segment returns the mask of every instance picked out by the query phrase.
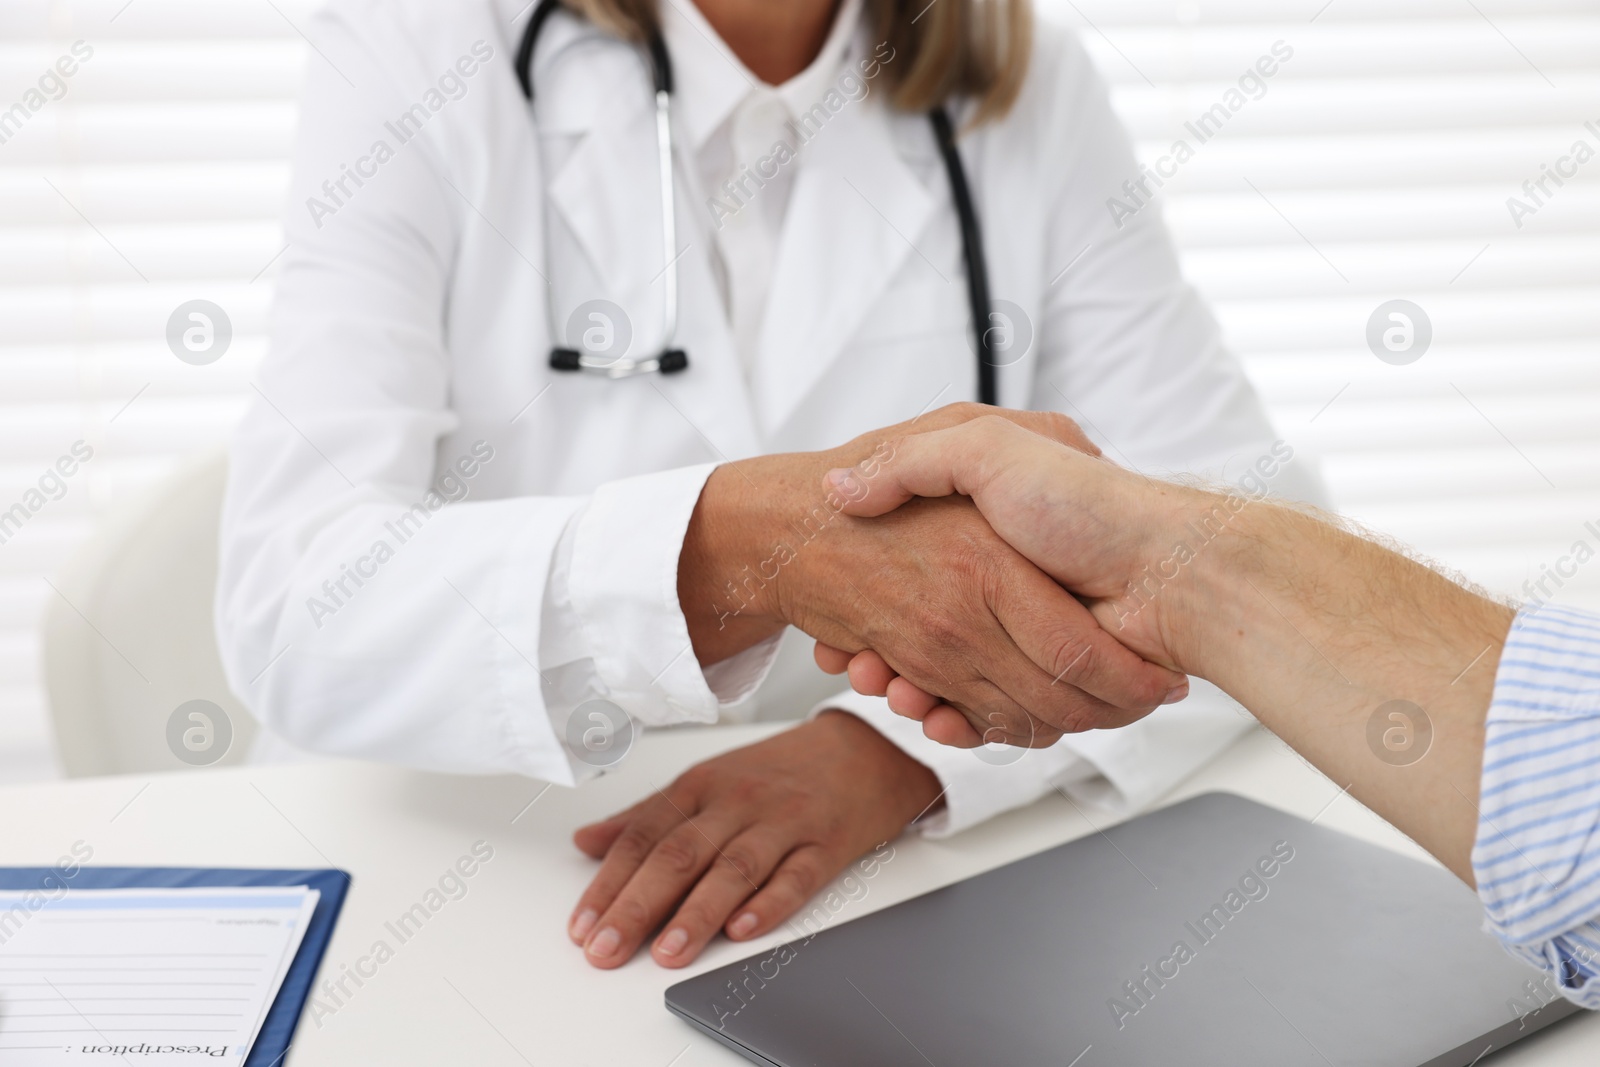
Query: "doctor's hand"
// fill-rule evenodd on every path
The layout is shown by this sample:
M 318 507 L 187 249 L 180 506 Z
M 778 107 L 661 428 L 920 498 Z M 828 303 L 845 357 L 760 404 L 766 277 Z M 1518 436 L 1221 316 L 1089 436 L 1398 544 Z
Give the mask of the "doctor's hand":
M 653 933 L 652 957 L 660 966 L 681 967 L 693 961 L 720 929 L 739 942 L 768 933 L 863 853 L 896 836 L 941 795 L 938 778 L 867 724 L 845 712 L 826 712 L 810 722 L 693 767 L 673 783 L 618 815 L 576 831 L 575 844 L 603 864 L 573 912 L 568 933 L 594 966 L 610 969 L 624 964 Z
M 847 499 L 844 511 L 853 516 L 883 516 L 919 497 L 963 496 L 971 500 L 998 535 L 1064 587 L 1077 594 L 1108 633 L 1146 660 L 1177 668 L 1170 631 L 1163 621 L 1161 597 L 1142 597 L 1133 580 L 1178 539 L 1183 522 L 1209 513 L 1199 493 L 1139 476 L 998 418 L 981 418 L 949 429 L 897 439 L 890 446 L 894 459 L 874 470 L 842 469 L 829 472 L 824 483 Z M 857 691 L 887 697 L 892 711 L 922 721 L 927 737 L 962 748 L 1003 740 L 987 719 L 943 701 L 876 651 L 845 650 L 824 642 L 817 645 L 816 662 L 829 673 L 848 673 Z M 1040 731 L 1059 725 L 1045 708 L 1038 709 Z
M 1062 732 L 1126 724 L 1188 693 L 1185 676 L 1144 661 L 1102 630 L 1086 607 L 998 536 L 969 500 L 915 500 L 880 519 L 857 518 L 844 493 L 861 493 L 861 485 L 825 490 L 821 479 L 830 468 L 853 467 L 865 484 L 895 467 L 894 449 L 927 433 L 985 417 L 1047 438 L 1078 455 L 1098 451 L 1065 416 L 959 404 L 859 438 L 828 452 L 766 456 L 722 465 L 708 480 L 689 526 L 680 560 L 678 593 L 699 663 L 714 664 L 791 625 L 834 647 L 852 652 L 874 649 L 897 675 L 974 717 L 994 739 L 1041 747 L 1054 743 Z

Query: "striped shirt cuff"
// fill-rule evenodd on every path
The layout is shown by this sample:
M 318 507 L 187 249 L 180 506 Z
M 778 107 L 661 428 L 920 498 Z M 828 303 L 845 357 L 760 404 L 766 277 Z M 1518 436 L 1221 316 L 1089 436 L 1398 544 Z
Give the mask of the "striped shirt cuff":
M 1507 637 L 1488 715 L 1477 834 L 1472 860 L 1479 896 L 1486 910 L 1489 928 L 1513 954 L 1545 970 L 1560 993 L 1587 1008 L 1600 1008 L 1600 777 L 1600 615 L 1545 605 L 1519 613 Z

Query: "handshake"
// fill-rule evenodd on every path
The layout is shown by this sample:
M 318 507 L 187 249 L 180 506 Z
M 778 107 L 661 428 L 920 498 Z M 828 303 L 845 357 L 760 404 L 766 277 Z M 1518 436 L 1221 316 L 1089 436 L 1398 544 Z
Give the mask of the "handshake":
M 1512 611 L 1417 563 L 1302 511 L 1244 496 L 1153 480 L 1113 464 L 1064 416 L 967 405 L 951 406 L 827 453 L 746 461 L 717 471 L 738 470 L 753 487 L 765 464 L 805 463 L 785 470 L 828 499 L 820 512 L 836 524 L 786 556 L 751 603 L 817 639 L 817 664 L 921 723 L 928 738 L 961 748 L 996 742 L 1046 748 L 1064 733 L 1123 726 L 1187 695 L 1190 674 L 1213 682 L 1330 776 L 1359 785 L 1371 771 L 1365 719 L 1391 702 L 1432 708 L 1437 770 L 1479 759 L 1483 716 Z M 1477 724 L 1447 740 L 1438 730 L 1445 708 Z M 1435 790 L 1470 796 L 1473 774 L 1433 780 Z
M 827 472 L 823 482 L 849 517 L 879 519 L 922 499 L 966 498 L 954 506 L 975 510 L 1010 551 L 1003 553 L 1013 571 L 984 590 L 997 622 L 1013 640 L 1006 657 L 1027 659 L 1034 691 L 1011 696 L 1002 680 L 963 686 L 931 655 L 901 645 L 894 660 L 884 650 L 817 642 L 817 664 L 830 674 L 847 674 L 858 692 L 885 697 L 895 713 L 921 721 L 928 738 L 960 748 L 999 742 L 1033 747 L 1052 744 L 1061 734 L 1125 725 L 1188 693 L 1185 635 L 1194 627 L 1195 582 L 1176 582 L 1249 503 L 1239 493 L 1216 494 L 1147 479 L 1111 463 L 1065 415 L 993 411 L 933 430 L 890 438 L 860 464 Z M 960 636 L 929 620 L 941 649 L 958 643 Z M 966 407 L 940 417 L 970 414 Z
M 887 697 L 895 712 L 923 721 L 927 737 L 966 748 L 989 742 L 1045 748 L 1065 733 L 1125 725 L 1188 695 L 1185 636 L 1192 627 L 1192 581 L 1173 581 L 1205 552 L 1200 539 L 1220 536 L 1247 501 L 1150 480 L 1112 464 L 1066 416 L 957 404 L 861 438 L 829 453 L 762 457 L 727 465 L 714 473 L 690 527 L 680 574 L 680 603 L 712 603 L 714 617 L 690 628 L 701 663 L 717 662 L 771 634 L 774 620 L 793 625 L 817 639 L 816 661 L 829 673 L 845 673 L 860 692 Z M 693 575 L 728 575 L 727 560 L 761 560 L 721 587 Z
M 926 498 L 965 497 L 1002 542 L 1045 578 L 997 599 L 1010 607 L 1005 626 L 1040 673 L 1064 665 L 1040 698 L 986 699 L 994 690 L 953 684 L 950 669 L 901 645 L 891 649 L 821 637 L 816 661 L 831 673 L 848 673 L 856 690 L 887 697 L 893 711 L 922 721 L 926 736 L 957 747 L 995 741 L 1046 744 L 1065 732 L 1120 724 L 1151 710 L 1163 685 L 1174 699 L 1191 673 L 1219 686 L 1306 759 L 1473 884 L 1472 847 L 1479 828 L 1479 777 L 1495 765 L 1485 763 L 1488 711 L 1514 610 L 1405 556 L 1301 511 L 1246 497 L 1154 481 L 1101 459 L 1067 420 L 1006 413 L 967 418 L 929 433 L 896 436 L 884 450 L 885 458 L 830 471 L 823 478 L 853 522 L 883 522 Z M 1513 681 L 1506 705 L 1519 728 L 1531 709 L 1574 714 L 1538 693 L 1554 666 Z M 1564 664 L 1592 653 L 1552 642 L 1564 632 L 1542 618 L 1531 638 Z M 1485 813 L 1523 807 L 1499 796 L 1483 800 Z M 1509 661 L 1518 672 L 1542 667 L 1523 658 Z M 1057 683 L 1071 679 L 1081 692 L 1060 694 Z M 1581 620 L 1587 642 L 1595 627 Z
M 886 697 L 895 712 L 920 721 L 928 738 L 967 748 L 989 741 L 1045 746 L 1065 732 L 1122 725 L 1182 696 L 1187 675 L 1202 677 L 1233 697 L 1302 756 L 1438 857 L 1469 884 L 1487 711 L 1514 610 L 1413 560 L 1302 511 L 1243 496 L 1151 480 L 1107 461 L 1066 418 L 1016 413 L 963 413 L 934 431 L 894 435 L 873 459 L 828 471 L 822 478 L 851 523 L 881 523 L 930 504 L 975 510 L 994 540 L 972 542 L 1005 558 L 1004 576 L 982 586 L 993 614 L 987 659 L 960 641 L 971 622 L 933 614 L 944 609 L 936 591 L 920 621 L 932 641 L 925 652 L 898 626 L 889 646 L 815 629 L 817 662 L 830 673 L 848 673 L 857 691 Z M 1397 751 L 1388 742 L 1398 732 L 1416 747 Z M 948 587 L 962 587 L 960 568 L 951 567 Z

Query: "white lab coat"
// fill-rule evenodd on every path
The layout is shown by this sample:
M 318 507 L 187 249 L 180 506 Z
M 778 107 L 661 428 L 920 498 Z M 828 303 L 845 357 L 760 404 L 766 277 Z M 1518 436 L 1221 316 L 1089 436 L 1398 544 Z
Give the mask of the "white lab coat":
M 270 351 L 234 448 L 216 609 L 229 681 L 270 732 L 301 748 L 458 772 L 515 772 L 569 785 L 588 773 L 562 741 L 568 715 L 581 700 L 604 696 L 645 726 L 714 721 L 729 713 L 801 717 L 839 684 L 790 664 L 764 682 L 771 646 L 705 670 L 696 662 L 676 597 L 676 558 L 703 481 L 716 463 L 767 452 L 823 448 L 976 392 L 957 216 L 926 117 L 891 112 L 881 91 L 841 107 L 798 162 L 759 343 L 747 381 L 708 263 L 710 213 L 690 167 L 677 166 L 681 304 L 677 340 L 693 361 L 687 374 L 616 381 L 549 371 L 546 357 L 571 308 L 600 296 L 627 310 L 636 356 L 657 350 L 662 328 L 660 210 L 651 89 L 638 52 L 561 13 L 547 25 L 535 60 L 536 122 L 518 89 L 512 65 L 525 0 L 338 0 L 316 18 Z M 1023 310 L 1033 342 L 999 377 L 1003 404 L 1066 411 L 1115 458 L 1147 472 L 1189 471 L 1236 479 L 1276 437 L 1206 308 L 1180 277 L 1168 236 L 1154 207 L 1115 227 L 1105 203 L 1138 168 L 1087 57 L 1071 34 L 1043 25 L 1025 90 L 1011 113 L 960 142 L 984 232 L 993 296 Z M 1129 805 L 1145 802 L 1230 741 L 1248 720 L 1214 690 L 1197 685 L 1196 695 L 1126 731 L 1086 734 L 1003 767 L 930 744 L 878 701 L 842 693 L 821 702 L 857 712 L 939 773 L 949 788 L 946 832 L 1029 800 L 1062 781 Z M 1304 456 L 1282 470 L 1275 490 L 1320 501 L 1317 476 Z

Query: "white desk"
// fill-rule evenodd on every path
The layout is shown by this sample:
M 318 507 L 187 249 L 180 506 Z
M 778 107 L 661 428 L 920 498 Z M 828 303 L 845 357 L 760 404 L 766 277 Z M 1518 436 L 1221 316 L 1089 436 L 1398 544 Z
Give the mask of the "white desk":
M 96 865 L 342 866 L 355 879 L 320 977 L 336 978 L 384 940 L 393 958 L 364 966 L 372 976 L 319 1025 L 305 1015 L 290 1060 L 293 1067 L 436 1064 L 668 1067 L 736 1067 L 745 1062 L 667 1013 L 662 991 L 677 979 L 766 948 L 786 938 L 780 932 L 753 946 L 716 942 L 694 969 L 664 972 L 643 956 L 614 973 L 590 969 L 564 935 L 564 922 L 595 865 L 570 847 L 570 830 L 637 799 L 701 757 L 762 737 L 772 726 L 660 732 L 647 738 L 615 774 L 575 792 L 553 787 L 529 807 L 544 785 L 514 778 L 461 779 L 353 763 L 209 771 L 66 782 L 0 789 L 0 865 L 51 864 L 78 839 L 92 846 Z M 860 900 L 845 907 L 836 921 L 856 917 L 941 885 L 1094 831 L 1086 816 L 1055 796 L 945 843 L 903 838 Z M 1255 733 L 1177 791 L 1175 798 L 1218 789 L 1240 793 L 1412 854 L 1415 848 L 1266 735 Z M 1496 1065 L 1592 1065 L 1600 1061 L 1600 1016 L 1573 1018 L 1514 1047 Z M 445 904 L 404 944 L 385 926 L 418 903 L 444 872 L 481 839 L 492 844 L 495 856 L 467 881 L 467 895 Z

